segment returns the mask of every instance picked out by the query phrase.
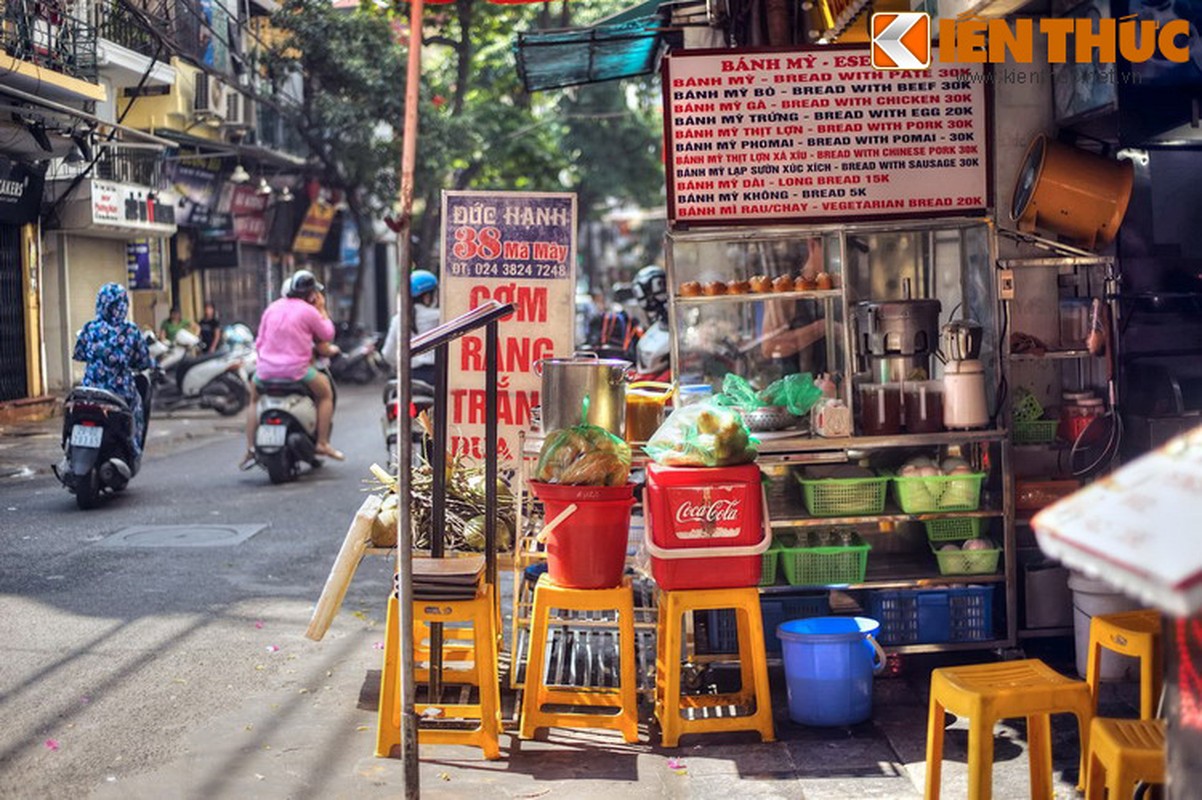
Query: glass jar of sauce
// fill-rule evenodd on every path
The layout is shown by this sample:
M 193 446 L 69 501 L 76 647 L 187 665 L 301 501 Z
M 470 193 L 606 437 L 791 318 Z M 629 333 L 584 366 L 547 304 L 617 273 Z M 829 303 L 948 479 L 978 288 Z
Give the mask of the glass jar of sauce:
M 944 430 L 942 384 L 937 381 L 920 381 L 904 384 L 904 425 L 907 432 L 916 433 L 925 433 L 938 432 Z
M 1071 443 L 1075 441 L 1076 435 L 1082 428 L 1075 428 L 1072 420 L 1077 417 L 1080 404 L 1084 401 L 1097 399 L 1093 391 L 1064 391 L 1062 395 L 1057 436 L 1060 440 Z
M 861 428 L 864 435 L 888 435 L 900 433 L 902 428 L 902 397 L 900 384 L 892 383 L 867 383 L 860 386 L 859 405 Z

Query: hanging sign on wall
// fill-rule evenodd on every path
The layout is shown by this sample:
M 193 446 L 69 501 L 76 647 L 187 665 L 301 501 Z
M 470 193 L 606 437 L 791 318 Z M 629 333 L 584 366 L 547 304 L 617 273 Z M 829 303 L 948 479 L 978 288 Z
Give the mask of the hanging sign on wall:
M 706 50 L 678 52 L 664 59 L 665 140 L 669 218 L 682 225 L 775 221 L 818 222 L 983 214 L 989 205 L 986 74 L 983 64 L 944 64 L 933 57 L 931 69 L 918 71 L 874 70 L 867 47 L 827 47 L 799 50 Z
M 444 323 L 490 300 L 515 304 L 515 312 L 499 323 L 498 381 L 499 455 L 503 462 L 518 458 L 518 431 L 533 428 L 532 412 L 540 405 L 541 378 L 534 371 L 538 359 L 572 355 L 573 348 L 577 209 L 575 194 L 459 191 L 443 193 L 443 231 L 440 306 Z M 481 460 L 484 456 L 485 404 L 484 328 L 451 342 L 449 369 L 450 448 L 455 454 Z

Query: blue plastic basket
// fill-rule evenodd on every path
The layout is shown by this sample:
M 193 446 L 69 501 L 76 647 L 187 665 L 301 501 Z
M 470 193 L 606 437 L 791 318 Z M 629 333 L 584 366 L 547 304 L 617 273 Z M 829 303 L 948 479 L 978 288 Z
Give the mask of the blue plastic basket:
M 830 614 L 829 598 L 826 593 L 817 594 L 775 597 L 771 596 L 761 596 L 760 601 L 766 651 L 774 653 L 781 651 L 781 644 L 775 633 L 777 626 L 786 621 Z M 712 654 L 738 652 L 736 613 L 733 609 L 718 609 L 706 612 L 708 652 Z
M 877 591 L 869 594 L 867 615 L 881 622 L 881 629 L 878 639 L 882 644 L 898 645 L 932 643 L 982 641 L 993 639 L 993 616 L 992 611 L 994 587 L 979 587 Z

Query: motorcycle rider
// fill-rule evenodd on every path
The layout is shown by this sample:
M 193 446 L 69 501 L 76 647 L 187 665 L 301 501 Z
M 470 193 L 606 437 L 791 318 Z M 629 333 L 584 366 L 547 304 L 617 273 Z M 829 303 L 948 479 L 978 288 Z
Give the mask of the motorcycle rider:
M 634 295 L 647 317 L 646 326 L 641 333 L 636 346 L 636 365 L 637 379 L 667 381 L 671 379 L 670 366 L 670 342 L 667 307 L 668 301 L 667 281 L 664 269 L 656 265 L 647 265 L 636 274 L 633 284 Z
M 96 318 L 87 322 L 81 330 L 74 348 L 73 359 L 87 364 L 81 385 L 110 391 L 124 399 L 131 410 L 134 425 L 133 448 L 135 455 L 141 452 L 147 420 L 143 397 L 137 388 L 134 378 L 136 372 L 155 366 L 139 328 L 127 318 L 129 307 L 129 296 L 124 286 L 111 282 L 105 284 L 99 289 L 96 302 Z
M 410 274 L 410 296 L 414 304 L 413 317 L 413 334 L 423 333 L 437 326 L 441 320 L 438 304 L 438 279 L 432 272 L 422 269 L 417 269 Z M 430 351 L 413 357 L 411 361 L 411 378 L 434 385 L 434 352 Z M 382 356 L 389 365 L 395 364 L 399 342 L 399 312 L 391 320 L 382 350 Z
M 329 378 L 311 364 L 315 343 L 319 350 L 329 347 L 335 335 L 335 327 L 327 312 L 323 286 L 310 271 L 302 269 L 296 272 L 289 283 L 286 295 L 271 303 L 263 313 L 255 343 L 257 352 L 257 370 L 251 385 L 251 399 L 247 416 L 247 452 L 239 465 L 244 471 L 255 464 L 255 436 L 258 425 L 258 384 L 260 380 L 288 380 L 304 382 L 315 397 L 317 411 L 317 453 L 341 461 L 346 457 L 329 443 L 334 408 L 333 389 Z

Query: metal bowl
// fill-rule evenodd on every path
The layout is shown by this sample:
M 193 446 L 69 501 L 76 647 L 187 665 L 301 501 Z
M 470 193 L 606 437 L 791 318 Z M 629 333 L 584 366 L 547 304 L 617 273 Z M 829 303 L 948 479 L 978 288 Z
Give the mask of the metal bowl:
M 745 423 L 751 432 L 775 431 L 791 427 L 797 423 L 798 417 L 789 412 L 785 406 L 763 406 L 755 409 L 740 409 Z

